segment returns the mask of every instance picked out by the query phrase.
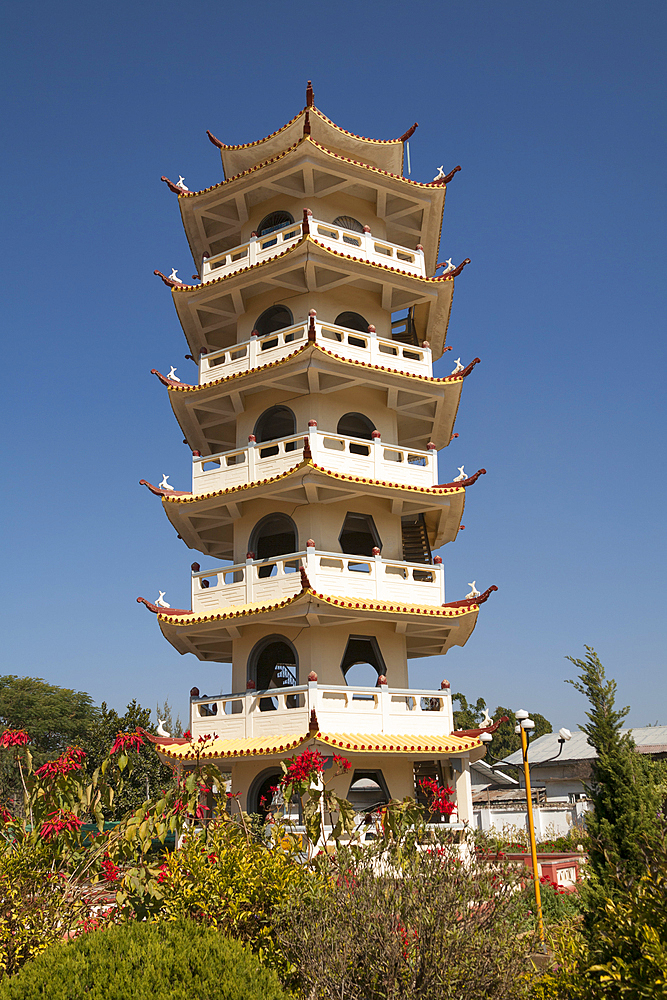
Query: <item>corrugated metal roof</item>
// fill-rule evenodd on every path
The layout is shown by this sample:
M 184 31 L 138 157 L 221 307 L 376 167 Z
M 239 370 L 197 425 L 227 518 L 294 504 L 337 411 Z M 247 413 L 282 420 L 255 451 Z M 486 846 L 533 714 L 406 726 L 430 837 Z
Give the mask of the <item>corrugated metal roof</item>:
M 621 730 L 622 734 L 631 733 L 639 752 L 647 754 L 664 752 L 667 748 L 667 726 L 650 726 L 652 727 L 631 728 Z M 565 743 L 558 759 L 559 762 L 586 760 L 596 758 L 596 751 L 589 745 L 587 735 L 580 731 L 573 731 L 571 740 Z M 530 744 L 528 759 L 531 764 L 543 763 L 556 756 L 559 749 L 558 732 L 543 735 Z M 522 755 L 520 749 L 504 759 L 505 764 L 522 765 Z

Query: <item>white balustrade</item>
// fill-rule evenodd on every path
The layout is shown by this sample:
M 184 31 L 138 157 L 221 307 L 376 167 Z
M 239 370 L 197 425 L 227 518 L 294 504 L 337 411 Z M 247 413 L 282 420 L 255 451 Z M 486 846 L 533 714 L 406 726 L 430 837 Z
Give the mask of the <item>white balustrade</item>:
M 412 250 L 375 237 L 369 232 L 360 233 L 308 217 L 310 235 L 317 241 L 332 250 L 425 277 L 424 250 Z M 299 221 L 262 236 L 253 236 L 248 241 L 212 257 L 204 258 L 202 265 L 202 280 L 206 281 L 232 273 L 242 268 L 248 267 L 276 256 L 295 244 L 303 236 L 303 223 Z
M 378 337 L 372 329 L 366 333 L 331 324 L 315 322 L 315 342 L 345 360 L 355 360 L 409 374 L 432 377 L 432 358 L 430 348 L 402 344 L 398 341 Z M 308 324 L 302 323 L 261 337 L 253 336 L 249 340 L 200 356 L 199 381 L 200 385 L 241 372 L 245 372 L 284 358 L 303 345 L 307 338 Z
M 214 455 L 193 457 L 193 491 L 195 495 L 241 486 L 281 474 L 301 462 L 303 457 L 304 439 L 308 440 L 313 461 L 328 470 L 374 480 L 429 488 L 437 484 L 438 474 L 436 450 L 421 451 L 383 442 L 379 436 L 369 440 L 353 438 L 318 430 L 317 426 L 309 426 L 307 433 L 259 443 L 251 440 L 246 448 L 236 449 Z
M 316 714 L 320 730 L 325 732 L 437 736 L 449 735 L 453 729 L 452 701 L 449 690 L 438 691 L 392 688 L 385 685 L 374 687 L 350 687 L 343 685 L 328 685 L 314 681 L 303 685 L 200 697 L 191 700 L 190 729 L 194 740 L 203 735 L 230 739 L 267 735 L 307 733 L 312 709 Z
M 302 589 L 300 567 L 304 567 L 311 585 L 315 590 L 328 595 L 410 604 L 437 606 L 444 604 L 444 572 L 442 563 L 426 564 L 383 559 L 380 554 L 369 557 L 330 552 L 318 552 L 313 546 L 304 551 L 258 560 L 248 558 L 245 563 L 204 571 L 197 571 L 192 573 L 192 609 L 195 614 L 204 614 L 224 608 L 262 602 L 274 604 L 294 595 Z

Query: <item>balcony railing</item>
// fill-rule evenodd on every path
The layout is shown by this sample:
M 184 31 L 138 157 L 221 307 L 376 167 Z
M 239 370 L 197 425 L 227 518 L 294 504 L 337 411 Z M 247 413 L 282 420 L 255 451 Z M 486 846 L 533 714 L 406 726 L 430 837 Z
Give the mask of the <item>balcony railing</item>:
M 334 596 L 436 606 L 444 604 L 444 566 L 439 562 L 432 565 L 384 559 L 379 555 L 369 557 L 331 552 L 319 552 L 310 545 L 307 550 L 259 560 L 248 558 L 245 563 L 204 571 L 192 571 L 192 609 L 195 614 L 207 614 L 214 610 L 258 602 L 276 603 L 294 595 L 302 589 L 300 567 L 304 567 L 311 585 L 316 591 Z
M 328 350 L 347 360 L 356 360 L 409 374 L 432 377 L 432 358 L 430 348 L 404 345 L 400 342 L 378 337 L 372 328 L 366 333 L 331 324 L 314 322 L 315 341 Z M 256 368 L 282 359 L 304 344 L 308 333 L 308 323 L 302 323 L 262 337 L 254 336 L 247 341 L 200 356 L 199 381 L 201 385 L 211 381 Z
M 426 276 L 423 250 L 412 250 L 375 237 L 369 232 L 360 233 L 308 217 L 308 227 L 311 235 L 319 242 L 333 250 L 378 264 L 387 265 L 422 277 Z M 251 237 L 248 241 L 215 256 L 204 259 L 202 267 L 202 280 L 206 281 L 229 274 L 237 270 L 275 257 L 297 242 L 303 235 L 303 222 L 296 222 L 269 234 Z
M 305 685 L 202 697 L 191 701 L 190 729 L 194 740 L 206 734 L 227 739 L 308 731 L 311 711 L 315 710 L 320 730 L 324 732 L 363 733 L 406 735 L 449 735 L 453 729 L 451 693 L 447 690 L 437 691 L 391 688 L 385 685 L 372 688 L 322 684 L 315 681 Z
M 194 456 L 193 461 L 193 493 L 199 495 L 217 490 L 234 488 L 278 475 L 297 465 L 302 459 L 306 439 L 309 444 L 313 461 L 328 470 L 375 480 L 428 488 L 436 485 L 438 477 L 437 454 L 435 450 L 422 451 L 383 443 L 379 435 L 370 440 L 352 438 L 318 430 L 315 421 L 311 421 L 307 435 L 297 434 L 284 438 L 257 443 L 251 434 L 247 447 L 209 456 Z

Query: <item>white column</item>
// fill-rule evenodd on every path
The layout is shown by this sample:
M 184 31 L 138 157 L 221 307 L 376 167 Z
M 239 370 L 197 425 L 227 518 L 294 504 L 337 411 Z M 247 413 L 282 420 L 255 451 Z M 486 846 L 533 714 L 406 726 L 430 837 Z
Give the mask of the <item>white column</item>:
M 256 481 L 256 463 L 257 457 L 256 440 L 254 435 L 248 435 L 248 448 L 247 452 L 248 460 L 248 482 L 251 483 Z
M 372 432 L 372 436 L 373 448 L 372 452 L 373 466 L 373 478 L 377 480 L 382 480 L 382 466 L 383 462 L 382 457 L 382 442 L 380 432 L 376 430 Z
M 461 766 L 460 772 L 455 772 L 455 787 L 459 822 L 468 823 L 472 826 L 474 822 L 472 799 L 472 794 L 469 765 L 469 759 L 465 757 L 460 758 Z

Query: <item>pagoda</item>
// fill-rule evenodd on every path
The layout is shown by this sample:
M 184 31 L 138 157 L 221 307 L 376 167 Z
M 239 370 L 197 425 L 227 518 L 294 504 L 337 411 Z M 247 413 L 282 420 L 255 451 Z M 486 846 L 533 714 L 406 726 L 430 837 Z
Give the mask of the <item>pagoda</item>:
M 404 147 L 417 125 L 395 140 L 359 137 L 337 126 L 315 106 L 309 82 L 304 109 L 265 139 L 234 146 L 207 135 L 221 153 L 224 180 L 197 193 L 162 177 L 177 199 L 196 271 L 191 284 L 155 271 L 169 288 L 199 377 L 194 385 L 153 371 L 164 387 L 193 458 L 191 491 L 141 481 L 155 494 L 180 538 L 199 555 L 192 564 L 191 609 L 175 609 L 139 598 L 155 614 L 164 637 L 180 652 L 210 663 L 231 663 L 231 692 L 208 695 L 193 687 L 190 698 L 190 739 L 157 738 L 159 754 L 185 768 L 199 753 L 198 738 L 207 736 L 205 754 L 227 771 L 244 810 L 262 813 L 281 772 L 280 761 L 310 747 L 328 757 L 343 752 L 353 766 L 333 787 L 362 812 L 420 792 L 420 777 L 430 776 L 455 789 L 456 809 L 448 821 L 462 826 L 473 821 L 469 765 L 484 754 L 479 730 L 454 732 L 450 686 L 445 680 L 437 691 L 410 688 L 407 658 L 440 655 L 467 642 L 490 590 L 446 603 L 442 558 L 432 553 L 458 536 L 467 491 L 484 471 L 439 484 L 437 452 L 450 444 L 464 381 L 479 359 L 443 378 L 433 377 L 433 362 L 443 355 L 456 278 L 465 264 L 436 265 L 446 189 L 457 169 L 425 184 L 403 177 Z

